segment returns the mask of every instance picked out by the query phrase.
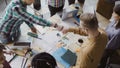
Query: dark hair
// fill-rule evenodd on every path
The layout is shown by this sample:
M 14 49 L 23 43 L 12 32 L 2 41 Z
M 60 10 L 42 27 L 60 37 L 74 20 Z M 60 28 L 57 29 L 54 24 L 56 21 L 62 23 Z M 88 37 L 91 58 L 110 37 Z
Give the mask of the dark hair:
M 5 44 L 4 46 L 1 42 L 0 45 L 0 51 L 3 51 L 1 50 L 6 49 L 5 46 Z
M 114 6 L 113 11 L 120 16 L 120 4 L 118 4 Z
M 55 68 L 57 65 L 56 61 L 53 56 L 52 56 L 49 54 L 45 52 L 41 53 L 40 53 L 34 56 L 31 63 L 32 67 L 33 68 Z
M 98 27 L 98 22 L 95 12 L 94 14 L 92 13 L 83 13 L 82 15 L 81 13 L 80 20 L 84 22 L 83 26 L 84 24 L 84 28 L 85 27 L 92 29 L 97 29 Z

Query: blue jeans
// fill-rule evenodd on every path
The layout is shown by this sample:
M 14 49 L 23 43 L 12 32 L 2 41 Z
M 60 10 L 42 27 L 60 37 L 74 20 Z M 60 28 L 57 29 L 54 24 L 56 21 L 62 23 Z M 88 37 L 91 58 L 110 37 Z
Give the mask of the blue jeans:
M 0 41 L 4 44 L 15 42 L 18 40 L 21 34 L 21 32 L 19 31 L 17 31 L 11 35 L 7 35 L 5 32 L 1 32 L 0 35 Z

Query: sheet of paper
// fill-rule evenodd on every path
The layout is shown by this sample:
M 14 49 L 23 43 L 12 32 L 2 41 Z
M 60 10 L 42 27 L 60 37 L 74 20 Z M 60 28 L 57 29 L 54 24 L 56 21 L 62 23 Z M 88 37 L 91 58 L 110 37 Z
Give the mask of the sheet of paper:
M 62 23 L 62 20 L 58 14 L 56 14 L 54 15 L 48 19 L 50 22 L 55 23 Z
M 69 49 L 74 52 L 76 52 L 78 48 L 80 48 L 81 43 L 78 42 L 78 39 L 80 39 L 84 40 L 85 38 L 85 36 L 81 36 L 77 34 L 71 33 L 72 32 L 68 33 L 62 37 L 63 38 L 59 41 L 63 43 L 63 47 L 67 49 Z
M 24 65 L 24 62 L 22 62 L 23 58 L 24 57 L 18 56 L 10 63 L 11 67 L 12 68 L 17 68 L 15 67 L 20 68 L 21 68 L 21 64 L 23 63 Z
M 59 31 L 49 31 L 44 34 L 44 35 L 39 35 L 40 38 L 43 38 L 41 40 L 40 39 L 35 39 L 35 41 L 33 41 L 32 47 L 34 47 L 35 48 L 36 46 L 43 50 L 42 51 L 47 51 L 47 52 L 50 52 L 51 51 L 51 52 L 55 50 L 57 46 L 56 45 L 61 38 L 60 36 L 57 36 L 57 35 L 59 33 L 60 35 L 63 35 Z M 35 46 L 35 47 L 34 46 Z M 38 49 L 37 50 L 38 50 Z

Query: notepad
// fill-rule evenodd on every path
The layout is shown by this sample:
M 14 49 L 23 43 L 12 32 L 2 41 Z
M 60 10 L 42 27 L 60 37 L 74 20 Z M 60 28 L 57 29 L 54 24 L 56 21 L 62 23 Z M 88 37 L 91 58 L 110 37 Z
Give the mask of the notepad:
M 72 52 L 68 49 L 61 57 L 62 59 L 72 66 L 74 66 L 76 64 L 76 60 L 77 58 L 76 54 Z
M 55 58 L 58 62 L 64 66 L 64 68 L 70 68 L 70 64 L 69 64 L 62 59 L 61 57 L 67 50 L 62 47 L 58 49 L 52 54 L 54 56 L 52 57 L 56 57 Z

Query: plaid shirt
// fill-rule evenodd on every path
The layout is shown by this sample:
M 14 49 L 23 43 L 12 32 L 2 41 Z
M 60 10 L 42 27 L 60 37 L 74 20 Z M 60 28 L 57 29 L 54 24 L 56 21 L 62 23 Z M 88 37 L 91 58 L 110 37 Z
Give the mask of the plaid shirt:
M 58 7 L 56 8 L 63 6 L 64 6 L 65 0 L 48 0 L 48 5 L 52 6 L 53 7 Z
M 14 34 L 14 33 L 19 31 L 20 29 L 21 23 L 22 25 L 24 21 L 30 28 L 35 26 L 33 26 L 33 23 L 43 26 L 50 26 L 51 24 L 51 23 L 42 18 L 36 16 L 31 14 L 26 11 L 26 6 L 28 5 L 26 5 L 20 0 L 12 0 L 10 4 L 8 5 L 7 10 L 5 15 L 0 23 L 0 30 L 1 32 L 5 32 L 7 35 L 11 35 Z

